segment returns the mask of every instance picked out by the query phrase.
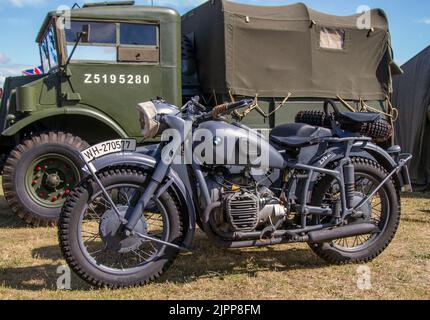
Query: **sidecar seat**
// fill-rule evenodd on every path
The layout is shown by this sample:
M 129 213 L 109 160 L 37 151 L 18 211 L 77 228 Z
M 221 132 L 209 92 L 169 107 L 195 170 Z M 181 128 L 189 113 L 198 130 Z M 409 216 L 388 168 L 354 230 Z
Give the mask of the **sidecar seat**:
M 308 146 L 319 142 L 320 138 L 333 136 L 331 130 L 325 128 L 312 126 L 306 124 L 296 123 L 286 124 L 275 127 L 271 132 L 270 136 L 270 140 L 274 143 L 280 146 L 290 148 L 298 148 Z

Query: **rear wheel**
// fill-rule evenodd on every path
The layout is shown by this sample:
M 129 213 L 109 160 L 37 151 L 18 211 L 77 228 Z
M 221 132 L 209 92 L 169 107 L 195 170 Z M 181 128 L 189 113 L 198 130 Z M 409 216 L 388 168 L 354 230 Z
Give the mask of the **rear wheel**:
M 380 229 L 379 233 L 340 239 L 326 243 L 310 244 L 310 246 L 317 255 L 330 263 L 338 264 L 355 263 L 365 263 L 372 260 L 378 256 L 383 252 L 393 239 L 397 230 L 400 219 L 400 200 L 393 181 L 389 180 L 385 184 L 372 198 L 370 202 L 362 207 L 359 213 L 348 218 L 347 224 L 373 223 Z M 354 158 L 353 162 L 355 169 L 355 184 L 356 194 L 353 202 L 357 204 L 368 195 L 370 195 L 385 178 L 388 174 L 381 166 L 374 162 L 366 159 L 358 158 Z M 328 206 L 335 210 L 340 207 L 340 201 L 339 184 L 332 177 L 326 176 L 316 184 L 312 197 L 314 206 Z M 324 218 L 314 218 L 316 224 L 327 223 L 330 218 L 326 217 Z
M 92 177 L 88 177 L 73 191 L 65 204 L 59 220 L 59 240 L 62 253 L 70 267 L 85 281 L 91 285 L 97 287 L 122 288 L 143 285 L 158 278 L 173 262 L 178 253 L 177 249 L 142 238 L 135 234 L 126 236 L 122 230 L 122 224 L 117 214 L 113 209 Z M 152 199 L 135 228 L 138 233 L 170 243 L 180 244 L 182 239 L 182 219 L 175 199 L 169 192 L 165 192 L 157 199 Z M 100 180 L 124 219 L 127 211 L 135 206 L 144 191 L 145 173 L 139 169 L 130 167 L 118 167 L 99 173 Z
M 3 187 L 6 200 L 15 214 L 28 223 L 35 226 L 44 226 L 53 225 L 57 222 L 62 206 L 70 192 L 83 176 L 81 169 L 84 165 L 77 152 L 89 147 L 87 143 L 78 137 L 60 132 L 50 132 L 38 135 L 24 141 L 12 151 L 4 166 Z

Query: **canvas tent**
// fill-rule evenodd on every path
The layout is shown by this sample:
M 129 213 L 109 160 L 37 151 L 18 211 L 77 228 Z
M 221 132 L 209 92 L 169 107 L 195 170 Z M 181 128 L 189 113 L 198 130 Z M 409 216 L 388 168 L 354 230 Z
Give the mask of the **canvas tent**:
M 426 189 L 430 187 L 430 86 L 430 46 L 402 66 L 404 74 L 394 78 L 393 89 L 394 87 L 393 101 L 399 112 L 399 118 L 396 125 L 396 133 L 397 143 L 402 147 L 404 152 L 408 152 L 413 154 L 414 158 L 410 165 L 411 177 L 413 184 L 417 187 Z
M 303 4 L 274 7 L 251 6 L 220 0 L 211 0 L 183 16 L 182 27 L 183 35 L 194 43 L 200 84 L 203 92 L 249 96 L 256 96 L 269 98 L 284 97 L 291 92 L 294 97 L 335 98 L 339 95 L 346 99 L 356 101 L 361 100 L 384 101 L 391 92 L 392 54 L 387 18 L 384 12 L 378 9 L 370 11 L 370 26 L 364 29 L 358 28 L 357 22 L 361 15 L 342 17 L 325 14 L 310 9 Z

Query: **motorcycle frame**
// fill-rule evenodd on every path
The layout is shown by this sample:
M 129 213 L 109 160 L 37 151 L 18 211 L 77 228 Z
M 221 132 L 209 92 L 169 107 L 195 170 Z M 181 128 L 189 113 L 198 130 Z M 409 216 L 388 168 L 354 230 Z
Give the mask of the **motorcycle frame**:
M 224 247 L 238 247 L 268 245 L 291 242 L 303 242 L 308 241 L 307 237 L 302 235 L 312 231 L 322 230 L 326 228 L 341 225 L 346 218 L 367 203 L 385 184 L 388 180 L 404 168 L 413 156 L 405 155 L 375 190 L 354 207 L 348 206 L 346 184 L 347 176 L 354 176 L 354 172 L 346 172 L 345 167 L 351 164 L 351 150 L 358 143 L 366 144 L 372 140 L 364 137 L 330 138 L 322 138 L 320 143 L 335 144 L 344 144 L 344 153 L 336 170 L 332 170 L 305 164 L 286 162 L 285 169 L 301 170 L 307 172 L 307 176 L 300 203 L 301 225 L 300 229 L 276 231 L 275 235 L 279 239 L 274 239 L 255 241 L 256 233 L 235 233 L 236 237 L 244 239 L 248 237 L 252 240 L 236 241 L 228 241 L 217 239 L 213 232 L 205 227 L 205 231 L 213 241 Z M 181 150 L 183 144 L 187 137 L 181 135 L 181 142 L 169 157 L 168 161 L 161 161 L 162 148 L 157 148 L 154 156 L 156 165 L 144 192 L 135 208 L 129 208 L 124 219 L 120 215 L 119 211 L 113 201 L 97 176 L 97 169 L 81 156 L 88 171 L 93 177 L 105 196 L 125 225 L 126 233 L 131 234 L 135 233 L 134 229 L 146 206 L 153 197 L 158 197 L 169 188 L 173 181 L 171 180 L 162 186 L 176 156 Z M 323 208 L 316 208 L 309 205 L 309 190 L 315 174 L 325 174 L 333 177 L 340 184 L 341 204 L 341 214 L 335 217 L 335 223 L 311 226 L 307 226 L 307 216 L 311 214 L 317 214 L 334 215 Z M 202 169 L 198 163 L 193 158 L 192 169 L 205 203 L 205 208 L 202 219 L 222 204 L 211 201 L 208 187 Z M 188 250 L 188 248 L 144 235 L 136 234 L 142 238 L 182 250 Z M 173 116 L 166 116 L 166 121 L 170 127 L 181 128 L 185 125 L 184 120 Z M 291 240 L 281 239 L 285 235 L 290 235 Z
M 306 229 L 307 220 L 306 216 L 310 214 L 322 214 L 314 211 L 318 209 L 308 205 L 310 201 L 310 186 L 314 179 L 314 173 L 330 175 L 339 183 L 340 189 L 341 211 L 339 216 L 334 216 L 336 219 L 336 225 L 341 225 L 347 217 L 354 213 L 362 207 L 372 199 L 374 195 L 378 193 L 384 186 L 395 174 L 399 174 L 412 158 L 412 155 L 408 154 L 401 155 L 401 159 L 387 175 L 384 179 L 372 192 L 359 202 L 359 204 L 352 206 L 348 206 L 348 200 L 347 202 L 348 192 L 346 186 L 346 176 L 349 174 L 354 176 L 354 172 L 347 173 L 344 166 L 351 164 L 351 155 L 353 147 L 365 147 L 368 143 L 372 141 L 370 138 L 362 137 L 349 137 L 345 138 L 325 138 L 321 140 L 330 144 L 337 144 L 341 143 L 345 144 L 344 150 L 345 151 L 339 162 L 337 170 L 332 170 L 324 168 L 302 164 L 291 164 L 288 168 L 299 170 L 307 171 L 307 176 L 304 189 L 303 187 L 300 207 L 301 209 L 299 213 L 302 215 L 302 228 Z M 357 143 L 362 143 L 362 145 L 358 146 Z

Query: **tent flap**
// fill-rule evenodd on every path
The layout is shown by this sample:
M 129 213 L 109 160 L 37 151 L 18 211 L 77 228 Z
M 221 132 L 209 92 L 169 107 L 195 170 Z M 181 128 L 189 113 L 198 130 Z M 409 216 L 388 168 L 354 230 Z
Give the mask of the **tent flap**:
M 394 105 L 399 109 L 399 118 L 396 123 L 396 143 L 400 145 L 403 151 L 412 154 L 414 158 L 410 165 L 411 178 L 414 185 L 426 188 L 430 186 L 430 150 L 429 146 L 430 132 L 430 47 L 428 47 L 401 67 L 404 73 L 393 78 L 393 84 L 394 89 L 393 98 Z

